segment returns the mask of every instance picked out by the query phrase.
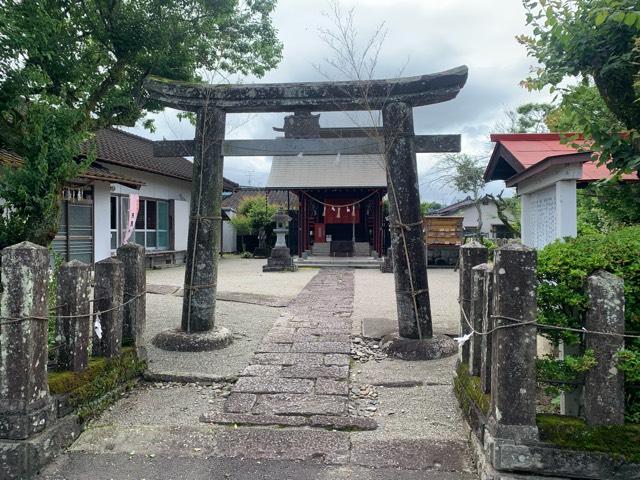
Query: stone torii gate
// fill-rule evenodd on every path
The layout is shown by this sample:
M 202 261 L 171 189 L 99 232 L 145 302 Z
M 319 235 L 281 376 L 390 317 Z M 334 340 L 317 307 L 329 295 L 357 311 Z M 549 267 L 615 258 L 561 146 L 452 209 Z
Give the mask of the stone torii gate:
M 194 156 L 193 179 L 181 329 L 164 333 L 170 337 L 155 344 L 166 348 L 184 350 L 214 348 L 225 342 L 214 329 L 214 321 L 218 258 L 217 248 L 221 233 L 220 219 L 224 156 L 256 156 L 335 154 L 381 154 L 385 156 L 392 231 L 392 246 L 400 337 L 408 339 L 429 339 L 433 336 L 427 276 L 425 244 L 420 213 L 416 153 L 459 152 L 460 148 L 460 135 L 434 135 L 414 136 L 413 108 L 447 101 L 455 98 L 466 82 L 468 70 L 465 65 L 447 71 L 421 76 L 383 80 L 270 84 L 220 85 L 176 82 L 151 76 L 145 82 L 145 87 L 151 97 L 165 106 L 197 114 L 195 139 L 155 142 L 155 156 Z M 295 112 L 295 116 L 327 111 L 361 111 L 381 110 L 383 119 L 382 136 L 378 138 L 283 138 L 267 140 L 224 140 L 226 114 L 254 112 Z

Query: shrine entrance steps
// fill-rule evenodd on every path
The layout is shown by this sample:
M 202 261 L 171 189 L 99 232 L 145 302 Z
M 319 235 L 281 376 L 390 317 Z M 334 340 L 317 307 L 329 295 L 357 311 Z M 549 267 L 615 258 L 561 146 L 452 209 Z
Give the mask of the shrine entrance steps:
M 358 268 L 379 269 L 382 264 L 382 260 L 378 258 L 361 256 L 347 257 L 341 257 L 314 255 L 309 255 L 306 259 L 300 258 L 295 258 L 294 263 L 299 267 L 335 268 Z

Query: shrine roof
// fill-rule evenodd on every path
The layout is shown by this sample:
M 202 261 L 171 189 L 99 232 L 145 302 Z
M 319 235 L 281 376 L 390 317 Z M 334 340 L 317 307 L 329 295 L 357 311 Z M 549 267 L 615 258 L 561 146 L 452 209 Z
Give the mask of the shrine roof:
M 553 165 L 576 163 L 582 163 L 582 176 L 577 183 L 586 183 L 611 178 L 611 173 L 605 165 L 598 165 L 591 151 L 579 149 L 570 145 L 563 143 L 563 137 L 570 134 L 551 133 L 533 134 L 518 134 L 491 134 L 491 141 L 496 143 L 490 160 L 484 175 L 485 181 L 505 180 L 508 186 L 514 186 L 517 182 L 542 171 Z M 638 177 L 634 175 L 623 175 L 622 179 L 628 181 L 639 181 Z M 575 142 L 580 143 L 580 137 Z
M 273 158 L 271 169 L 267 183 L 266 189 L 307 189 L 330 188 L 386 188 L 387 184 L 383 158 L 379 155 L 316 155 L 312 156 L 277 156 Z

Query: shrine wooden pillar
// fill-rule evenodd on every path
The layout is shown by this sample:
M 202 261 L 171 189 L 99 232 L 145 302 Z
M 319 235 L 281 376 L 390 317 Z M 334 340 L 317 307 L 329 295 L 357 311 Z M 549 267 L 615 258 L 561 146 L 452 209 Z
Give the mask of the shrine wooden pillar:
M 382 110 L 388 181 L 388 190 L 392 236 L 392 248 L 399 328 L 400 337 L 415 339 L 431 338 L 433 334 L 427 276 L 427 264 L 421 214 L 414 137 L 412 106 L 403 102 L 393 102 L 385 105 Z

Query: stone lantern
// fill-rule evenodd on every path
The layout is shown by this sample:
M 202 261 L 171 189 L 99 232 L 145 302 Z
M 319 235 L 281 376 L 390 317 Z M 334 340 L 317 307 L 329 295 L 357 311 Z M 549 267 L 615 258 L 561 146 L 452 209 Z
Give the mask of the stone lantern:
M 271 218 L 276 224 L 274 231 L 277 237 L 275 247 L 271 250 L 271 254 L 266 265 L 263 266 L 263 272 L 288 271 L 295 271 L 295 266 L 291 257 L 289 249 L 286 243 L 286 235 L 288 231 L 288 226 L 291 218 L 281 210 Z

